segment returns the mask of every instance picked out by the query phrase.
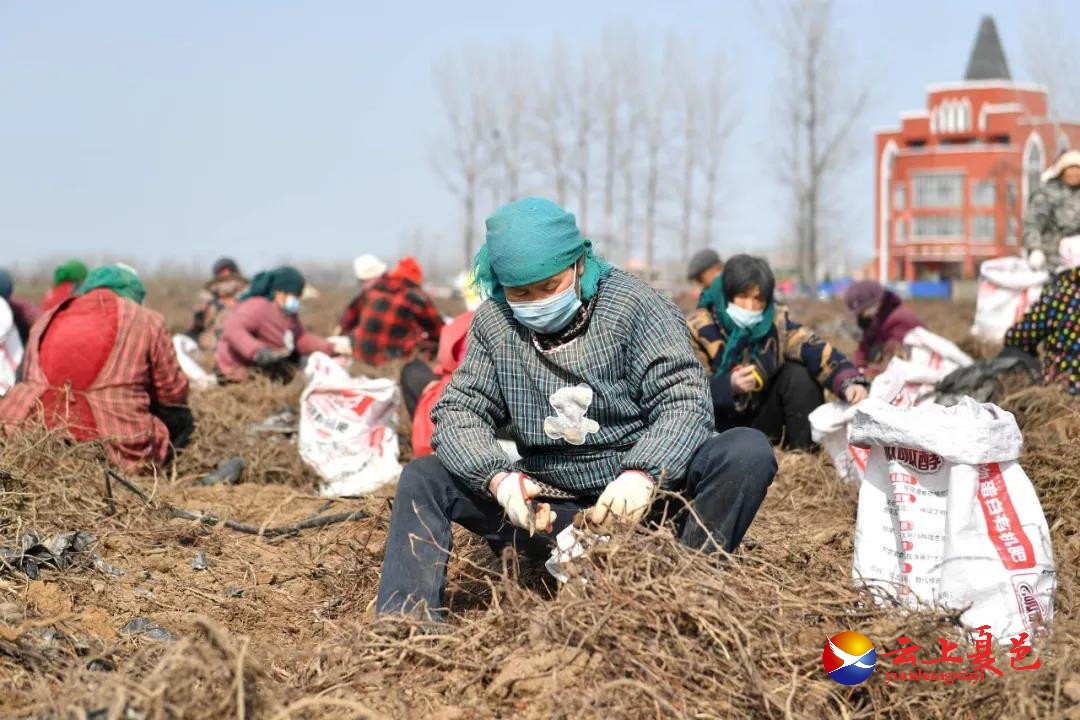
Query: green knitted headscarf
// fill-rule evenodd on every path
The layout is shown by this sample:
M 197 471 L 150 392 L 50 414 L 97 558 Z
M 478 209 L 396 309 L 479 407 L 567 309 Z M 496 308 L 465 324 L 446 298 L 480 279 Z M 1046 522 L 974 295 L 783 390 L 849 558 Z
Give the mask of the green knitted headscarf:
M 142 282 L 135 273 L 125 268 L 115 265 L 97 267 L 89 273 L 75 295 L 80 296 L 96 289 L 103 288 L 110 289 L 120 296 L 141 304 L 145 298 L 146 290 Z
M 54 274 L 54 285 L 58 285 L 64 282 L 71 282 L 77 285 L 87 277 L 88 273 L 88 268 L 84 263 L 78 260 L 71 260 L 55 268 Z
M 723 274 L 715 278 L 708 288 L 703 291 L 699 299 L 698 308 L 707 308 L 724 329 L 727 337 L 719 364 L 713 375 L 719 376 L 729 372 L 737 361 L 736 349 L 743 339 L 747 339 L 751 354 L 756 354 L 762 341 L 768 336 L 773 327 L 775 316 L 775 301 L 770 301 L 766 308 L 760 321 L 752 327 L 744 328 L 736 324 L 726 312 L 728 303 L 723 290 Z
M 292 295 L 299 296 L 303 293 L 306 283 L 304 276 L 293 266 L 282 266 L 271 270 L 258 273 L 252 280 L 248 290 L 241 295 L 239 299 L 246 299 L 252 297 L 263 297 L 269 299 L 273 299 L 275 291 L 281 291 Z
M 504 287 L 516 287 L 531 284 L 563 272 L 584 255 L 585 262 L 580 284 L 582 302 L 588 302 L 596 293 L 600 280 L 612 272 L 611 264 L 593 253 L 591 242 L 583 236 L 577 227 L 575 217 L 551 201 L 539 198 L 525 198 L 500 207 L 486 222 L 486 241 L 475 257 L 473 270 L 474 284 L 488 297 L 505 301 Z

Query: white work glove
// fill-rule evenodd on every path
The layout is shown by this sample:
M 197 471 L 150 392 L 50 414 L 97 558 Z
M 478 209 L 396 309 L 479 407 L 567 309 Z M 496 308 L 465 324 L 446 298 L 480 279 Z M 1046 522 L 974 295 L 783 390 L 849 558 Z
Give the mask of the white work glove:
M 1027 263 L 1032 269 L 1037 271 L 1045 268 L 1046 264 L 1046 257 L 1042 250 L 1034 249 L 1027 255 Z
M 489 487 L 498 502 L 504 509 L 509 520 L 514 526 L 528 531 L 531 537 L 537 531 L 550 532 L 556 516 L 548 503 L 534 503 L 531 499 L 541 492 L 539 486 L 532 480 L 522 473 L 516 471 L 508 473 L 499 473 L 494 476 Z
M 602 526 L 613 520 L 635 523 L 640 521 L 650 508 L 655 487 L 655 481 L 643 471 L 629 470 L 622 473 L 606 487 L 598 499 L 597 504 L 587 512 L 587 519 L 590 523 Z
M 337 335 L 326 338 L 333 348 L 334 355 L 345 356 L 352 356 L 352 344 L 350 338 L 340 335 Z

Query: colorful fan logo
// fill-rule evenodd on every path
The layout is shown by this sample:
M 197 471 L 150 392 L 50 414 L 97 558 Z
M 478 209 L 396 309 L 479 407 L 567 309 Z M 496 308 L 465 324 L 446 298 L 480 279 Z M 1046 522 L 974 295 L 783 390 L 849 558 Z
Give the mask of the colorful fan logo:
M 823 665 L 830 678 L 841 684 L 848 685 L 857 685 L 871 676 L 876 663 L 876 653 L 872 642 L 862 634 L 850 631 L 845 631 L 836 634 L 827 640 L 822 657 Z

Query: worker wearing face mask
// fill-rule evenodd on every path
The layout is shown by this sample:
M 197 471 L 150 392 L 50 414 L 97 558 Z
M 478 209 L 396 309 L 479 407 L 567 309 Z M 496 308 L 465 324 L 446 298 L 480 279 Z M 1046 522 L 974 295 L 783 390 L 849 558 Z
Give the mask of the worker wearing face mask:
M 775 278 L 766 260 L 740 254 L 730 258 L 723 271 L 700 297 L 698 310 L 688 320 L 696 353 L 709 372 L 717 430 L 743 426 L 757 428 L 788 450 L 808 450 L 813 447 L 809 414 L 824 402 L 824 388 L 853 405 L 868 397 L 869 381 L 835 348 L 789 317 L 787 308 L 775 302 Z
M 876 281 L 859 281 L 850 286 L 844 296 L 845 303 L 862 331 L 858 348 L 853 357 L 855 363 L 871 378 L 882 372 L 894 356 L 901 352 L 905 336 L 915 328 L 924 327 L 924 323 L 904 305 L 899 297 Z
M 454 522 L 498 547 L 512 544 L 529 557 L 547 558 L 554 537 L 581 510 L 592 524 L 638 523 L 650 512 L 656 490 L 678 491 L 694 511 L 678 514 L 675 530 L 683 544 L 710 552 L 735 549 L 749 526 L 777 469 L 774 456 L 763 434 L 744 428 L 716 435 L 704 375 L 696 363 L 680 311 L 640 279 L 614 268 L 595 253 L 571 214 L 546 199 L 526 198 L 500 208 L 487 222 L 486 242 L 476 257 L 474 274 L 486 297 L 473 318 L 465 356 L 432 411 L 434 455 L 414 459 L 403 471 L 393 505 L 376 608 L 380 616 L 414 614 L 437 620 L 443 618 L 446 566 Z M 512 462 L 496 440 L 496 429 L 508 428 L 522 458 Z
M 255 275 L 248 290 L 240 296 L 240 301 L 226 318 L 222 335 L 215 352 L 215 369 L 221 381 L 243 382 L 255 369 L 279 381 L 289 381 L 299 366 L 300 358 L 315 352 L 342 355 L 350 353 L 347 343 L 339 346 L 324 338 L 306 331 L 300 321 L 301 297 L 306 284 L 303 275 L 295 267 L 285 266 Z

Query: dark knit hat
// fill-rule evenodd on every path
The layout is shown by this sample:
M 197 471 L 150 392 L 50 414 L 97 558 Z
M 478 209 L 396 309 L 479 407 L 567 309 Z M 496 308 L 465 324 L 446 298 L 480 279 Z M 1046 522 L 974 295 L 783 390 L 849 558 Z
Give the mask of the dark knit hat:
M 707 248 L 697 252 L 689 262 L 687 270 L 687 279 L 692 280 L 709 268 L 713 266 L 721 263 L 721 259 L 715 250 Z
M 212 274 L 216 276 L 227 270 L 232 274 L 239 274 L 239 269 L 235 260 L 226 256 L 227 257 L 222 257 L 215 261 L 212 267 Z
M 851 285 L 845 293 L 844 298 L 845 304 L 852 313 L 858 315 L 872 308 L 880 302 L 884 296 L 885 290 L 881 284 L 875 281 L 858 281 Z

